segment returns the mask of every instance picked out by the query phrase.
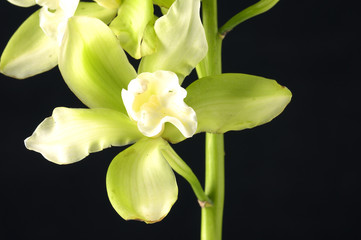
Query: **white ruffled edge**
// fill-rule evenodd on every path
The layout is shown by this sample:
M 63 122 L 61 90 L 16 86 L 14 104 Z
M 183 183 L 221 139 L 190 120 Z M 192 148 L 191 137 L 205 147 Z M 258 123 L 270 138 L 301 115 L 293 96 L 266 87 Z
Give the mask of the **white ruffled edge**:
M 173 72 L 160 70 L 153 73 L 143 73 L 139 75 L 129 83 L 128 90 L 122 89 L 122 97 L 124 104 L 129 116 L 135 121 L 137 121 L 139 131 L 148 137 L 157 137 L 163 132 L 165 123 L 169 122 L 179 129 L 179 130 L 184 136 L 188 138 L 193 136 L 197 129 L 197 120 L 195 111 L 184 102 L 187 92 L 179 84 L 178 76 Z M 141 106 L 139 111 L 134 110 L 133 105 L 137 95 L 144 93 L 147 89 L 147 84 L 150 80 L 154 84 L 158 84 L 155 90 L 153 85 L 151 91 L 156 91 L 160 96 L 158 98 L 162 106 L 163 112 L 159 113 L 158 109 L 153 110 L 148 102 L 145 103 Z M 168 95 L 172 92 L 171 96 Z

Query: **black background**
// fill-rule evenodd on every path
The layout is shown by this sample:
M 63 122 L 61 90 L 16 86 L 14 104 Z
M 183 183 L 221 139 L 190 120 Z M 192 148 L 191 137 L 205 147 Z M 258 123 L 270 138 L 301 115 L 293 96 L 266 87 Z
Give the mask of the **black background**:
M 361 169 L 359 149 L 360 79 L 359 74 L 360 62 L 360 1 L 340 1 L 332 0 L 302 1 L 282 0 L 270 11 L 246 22 L 229 33 L 224 41 L 223 54 L 223 71 L 248 73 L 275 79 L 293 92 L 293 99 L 284 112 L 270 123 L 250 130 L 227 133 L 225 137 L 226 149 L 226 193 L 224 217 L 224 239 L 361 239 L 361 220 L 360 197 Z M 179 198 L 169 214 L 162 222 L 149 225 L 139 222 L 122 220 L 112 208 L 106 195 L 105 178 L 107 168 L 113 157 L 125 148 L 112 148 L 91 155 L 81 162 L 65 166 L 59 166 L 47 161 L 39 154 L 25 149 L 23 142 L 44 118 L 50 116 L 53 108 L 58 106 L 83 107 L 82 103 L 70 92 L 56 69 L 26 80 L 17 80 L 1 75 L 1 133 L 0 188 L 1 192 L 0 231 L 0 239 L 195 239 L 199 239 L 200 211 L 198 204 L 187 182 L 178 176 Z M 14 6 L 5 1 L 0 2 L 1 31 L 0 46 L 1 52 L 13 32 L 36 8 L 27 9 Z M 202 182 L 204 177 L 204 135 L 198 135 L 193 138 L 173 146 L 192 168 Z M 219 24 L 255 1 L 219 1 Z

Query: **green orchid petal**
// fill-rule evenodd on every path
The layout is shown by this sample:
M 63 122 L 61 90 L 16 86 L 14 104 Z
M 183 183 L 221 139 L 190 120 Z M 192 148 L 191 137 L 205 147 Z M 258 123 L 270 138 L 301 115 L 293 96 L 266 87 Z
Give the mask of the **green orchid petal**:
M 20 79 L 24 79 L 49 70 L 56 66 L 58 61 L 57 42 L 47 37 L 39 26 L 39 11 L 37 11 L 29 17 L 17 30 L 10 39 L 0 59 L 0 71 L 5 75 Z
M 141 140 L 118 155 L 114 158 L 109 167 L 106 178 L 107 191 L 111 204 L 121 217 L 127 220 L 140 220 L 148 223 L 152 223 L 160 221 L 166 216 L 177 199 L 178 189 L 173 171 L 162 155 L 161 149 L 168 146 L 167 142 L 160 138 L 152 139 L 148 138 Z
M 105 8 L 101 6 L 96 3 L 90 2 L 80 2 L 76 11 L 75 15 L 78 16 L 85 16 L 97 18 L 104 22 L 105 24 L 109 24 L 114 18 L 116 16 L 117 10 L 115 9 L 111 9 Z
M 200 1 L 196 0 L 177 0 L 171 7 L 167 14 L 157 20 L 154 27 L 156 34 L 159 39 L 157 47 L 157 52 L 151 55 L 143 57 L 138 72 L 154 72 L 158 70 L 167 70 L 177 73 L 181 82 L 205 56 L 208 48 L 203 26 L 202 25 L 199 14 Z
M 17 6 L 24 7 L 28 7 L 32 6 L 36 4 L 36 1 L 34 0 L 9 0 L 7 1 Z
M 73 16 L 76 10 L 80 0 L 36 0 L 37 4 L 42 7 L 39 14 L 40 20 L 40 26 L 46 35 L 51 38 L 58 42 L 59 46 L 61 44 L 64 33 L 66 29 L 66 24 L 68 19 Z
M 211 76 L 200 79 L 191 84 L 187 89 L 188 94 L 185 100 L 186 103 L 194 109 L 197 115 L 198 123 L 198 127 L 197 132 L 223 133 L 233 130 L 241 130 L 254 127 L 268 122 L 280 114 L 291 100 L 292 93 L 286 87 L 279 85 L 276 81 L 256 76 L 241 74 L 224 74 L 216 76 Z
M 167 8 L 171 8 L 170 7 L 174 2 L 176 0 L 153 0 L 153 3 L 161 7 Z
M 153 5 L 152 0 L 125 0 L 120 7 L 118 11 L 118 16 L 114 19 L 110 25 L 110 27 L 117 36 L 122 47 L 126 51 L 134 58 L 138 59 L 142 57 L 141 47 L 146 27 L 153 19 Z M 156 41 L 156 37 L 152 40 Z M 153 52 L 145 52 L 149 54 Z
M 46 119 L 39 125 L 31 136 L 25 140 L 25 144 L 28 149 L 41 153 L 47 159 L 52 162 L 59 164 L 70 164 L 81 160 L 91 153 L 100 151 L 111 146 L 123 146 L 134 142 L 144 136 L 138 130 L 135 123 L 125 115 L 117 111 L 106 109 L 71 109 L 63 107 L 54 109 L 52 116 Z
M 126 88 L 131 80 L 137 77 L 135 70 L 129 62 L 124 52 L 120 46 L 115 36 L 108 26 L 101 21 L 95 18 L 85 17 L 74 17 L 69 19 L 67 30 L 64 36 L 64 40 L 60 50 L 59 59 L 59 67 L 65 81 L 71 89 L 84 104 L 91 108 L 107 108 L 119 110 L 125 113 L 125 109 L 121 97 L 121 89 Z
M 109 9 L 117 9 L 121 4 L 122 0 L 93 0 L 96 2 L 101 6 Z

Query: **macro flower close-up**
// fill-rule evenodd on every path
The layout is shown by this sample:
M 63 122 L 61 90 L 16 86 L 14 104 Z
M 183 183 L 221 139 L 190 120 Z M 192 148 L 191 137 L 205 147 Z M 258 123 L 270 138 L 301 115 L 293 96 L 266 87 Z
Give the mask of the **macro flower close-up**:
M 0 43 L 1 118 L 2 125 L 0 172 L 1 180 L 0 239 L 66 239 L 229 240 L 356 240 L 360 239 L 361 165 L 358 156 L 360 84 L 359 70 L 361 49 L 359 38 L 361 2 L 256 0 L 1 0 L 0 5 L 1 32 Z

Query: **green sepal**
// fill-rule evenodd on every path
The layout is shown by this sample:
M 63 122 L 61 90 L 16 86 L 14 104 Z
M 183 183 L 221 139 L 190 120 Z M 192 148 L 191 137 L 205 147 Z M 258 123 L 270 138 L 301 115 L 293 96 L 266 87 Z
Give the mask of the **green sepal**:
M 292 96 L 291 92 L 285 87 L 278 84 L 276 81 L 256 76 L 244 74 L 221 74 L 223 75 L 212 76 L 201 78 L 190 85 L 187 89 L 188 94 L 184 101 L 195 110 L 198 121 L 198 125 L 197 132 L 224 133 L 228 131 L 252 128 L 270 121 L 281 113 L 290 101 Z
M 92 2 L 79 2 L 79 4 L 75 13 L 75 16 L 85 16 L 97 18 L 104 22 L 105 24 L 109 24 L 114 18 L 116 16 L 117 10 L 118 9 L 111 9 L 103 7 L 96 3 Z
M 157 51 L 153 54 L 143 57 L 140 63 L 138 71 L 139 73 L 146 72 L 154 72 L 158 70 L 162 70 L 171 71 L 177 74 L 181 84 L 184 79 L 206 55 L 208 47 L 203 26 L 200 19 L 200 1 L 196 0 L 176 0 L 169 10 L 167 14 L 161 17 L 155 22 L 154 29 L 158 38 Z
M 39 11 L 37 11 L 29 17 L 17 30 L 10 39 L 2 54 L 0 61 L 0 69 L 1 73 L 14 78 L 22 79 L 30 77 L 49 70 L 56 66 L 58 61 L 57 42 L 46 36 L 39 25 Z
M 161 138 L 144 138 L 122 152 L 115 157 L 109 166 L 106 178 L 107 191 L 110 202 L 119 215 L 126 220 L 139 220 L 148 223 L 154 223 L 160 221 L 166 216 L 177 199 L 178 189 L 174 174 L 170 166 L 162 155 L 161 150 L 169 144 Z
M 124 50 L 128 52 L 133 58 L 140 59 L 143 55 L 143 54 L 147 55 L 152 53 L 155 51 L 148 51 L 142 51 L 142 42 L 144 41 L 144 37 L 145 31 L 149 23 L 151 23 L 153 19 L 153 7 L 152 0 L 125 0 L 121 5 L 118 11 L 118 16 L 111 22 L 110 27 L 118 38 L 120 43 Z M 156 41 L 157 39 L 153 37 L 152 41 Z
M 121 111 L 126 113 L 121 96 L 121 90 L 127 87 L 130 81 L 138 76 L 129 62 L 116 37 L 106 24 L 96 18 L 84 17 L 74 17 L 69 19 L 67 30 L 65 33 L 59 56 L 59 67 L 65 81 L 70 88 L 84 104 L 91 108 L 108 108 Z

